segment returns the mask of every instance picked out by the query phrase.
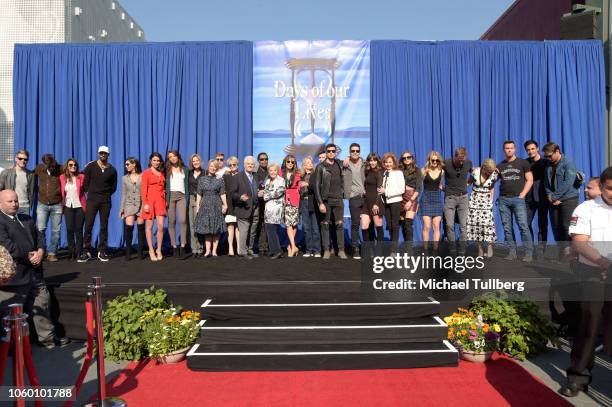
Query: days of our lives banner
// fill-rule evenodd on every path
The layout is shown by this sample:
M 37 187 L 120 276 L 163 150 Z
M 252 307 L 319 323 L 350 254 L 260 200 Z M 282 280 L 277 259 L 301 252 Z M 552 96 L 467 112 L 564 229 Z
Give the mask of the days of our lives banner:
M 258 41 L 254 45 L 253 102 L 253 150 L 256 154 L 264 151 L 268 154 L 270 161 L 280 163 L 287 154 L 295 155 L 299 164 L 305 156 L 311 155 L 317 163 L 316 155 L 321 146 L 328 143 L 336 143 L 343 152 L 338 157 L 345 156 L 352 142 L 360 143 L 363 157 L 370 150 L 370 74 L 369 41 Z

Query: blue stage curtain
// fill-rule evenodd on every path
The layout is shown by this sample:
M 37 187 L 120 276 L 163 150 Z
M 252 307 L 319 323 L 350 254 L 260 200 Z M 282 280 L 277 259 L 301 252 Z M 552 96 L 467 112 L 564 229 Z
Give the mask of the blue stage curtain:
M 505 42 L 477 42 L 459 41 L 439 42 L 371 41 L 371 107 L 372 149 L 381 154 L 389 150 L 398 154 L 406 148 L 416 152 L 419 167 L 423 165 L 429 151 L 436 150 L 449 159 L 457 146 L 464 146 L 476 166 L 489 156 L 499 163 L 503 158 L 503 140 L 511 139 L 516 142 L 517 156 L 526 157 L 522 143 L 532 138 L 542 146 L 548 141 L 555 141 L 561 146 L 562 152 L 574 161 L 578 169 L 590 176 L 598 175 L 605 166 L 605 88 L 602 43 L 597 41 Z M 496 211 L 498 239 L 503 240 L 501 225 Z M 421 231 L 419 219 L 414 230 Z
M 252 153 L 252 42 L 229 42 L 105 44 L 16 45 L 15 49 L 14 80 L 15 149 L 26 148 L 31 154 L 31 164 L 38 162 L 42 154 L 50 152 L 62 163 L 69 157 L 75 157 L 82 167 L 89 161 L 97 158 L 97 147 L 102 144 L 110 146 L 110 161 L 122 176 L 124 158 L 135 155 L 146 168 L 149 154 L 155 150 L 164 155 L 169 149 L 179 149 L 186 164 L 191 154 L 200 153 L 205 163 L 218 151 L 241 157 Z M 113 208 L 109 225 L 109 246 L 121 246 L 122 226 L 117 216 L 121 193 L 119 189 L 113 197 Z

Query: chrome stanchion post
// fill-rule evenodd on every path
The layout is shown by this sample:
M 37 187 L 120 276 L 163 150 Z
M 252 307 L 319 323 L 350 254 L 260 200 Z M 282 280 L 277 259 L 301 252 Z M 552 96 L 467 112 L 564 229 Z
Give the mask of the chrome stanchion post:
M 93 277 L 92 284 L 87 286 L 93 291 L 87 295 L 93 295 L 93 310 L 95 325 L 96 357 L 97 363 L 98 385 L 98 391 L 99 397 L 97 406 L 102 407 L 124 407 L 128 405 L 122 398 L 113 397 L 106 398 L 105 368 L 104 363 L 104 342 L 103 335 L 102 312 L 102 294 L 101 290 L 104 286 L 101 277 Z
M 14 353 L 13 362 L 13 368 L 14 386 L 20 389 L 25 388 L 25 381 L 24 377 L 25 371 L 24 350 L 23 339 L 25 335 L 24 327 L 27 327 L 27 314 L 23 314 L 23 304 L 10 304 L 9 307 L 10 311 L 10 315 L 4 318 L 12 323 L 11 331 L 13 338 Z M 16 405 L 19 407 L 25 407 L 25 400 L 19 397 L 16 401 Z

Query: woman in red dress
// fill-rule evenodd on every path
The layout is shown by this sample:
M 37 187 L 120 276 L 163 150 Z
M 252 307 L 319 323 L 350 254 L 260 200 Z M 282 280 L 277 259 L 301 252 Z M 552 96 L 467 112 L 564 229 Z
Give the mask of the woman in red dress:
M 164 167 L 162 157 L 160 153 L 155 152 L 150 155 L 149 162 L 149 169 L 145 170 L 142 175 L 142 217 L 146 222 L 146 237 L 149 248 L 149 254 L 151 261 L 157 261 L 162 260 L 162 247 L 164 228 L 164 220 L 166 216 L 166 201 Z M 155 219 L 157 226 L 157 250 L 154 249 L 153 240 L 153 222 Z

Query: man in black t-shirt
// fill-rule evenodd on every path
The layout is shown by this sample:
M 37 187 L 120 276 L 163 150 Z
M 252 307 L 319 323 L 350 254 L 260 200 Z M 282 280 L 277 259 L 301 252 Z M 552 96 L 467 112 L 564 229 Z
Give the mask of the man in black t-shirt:
M 313 176 L 315 181 L 314 186 L 315 197 L 321 217 L 321 231 L 324 254 L 323 259 L 330 259 L 330 224 L 333 220 L 335 226 L 338 248 L 338 258 L 347 259 L 345 252 L 344 245 L 343 214 L 344 215 L 343 201 L 344 197 L 344 185 L 342 169 L 342 163 L 336 159 L 337 149 L 336 145 L 332 144 L 328 144 L 325 149 L 326 153 L 326 160 L 318 164 L 315 169 Z
M 498 199 L 498 207 L 503 227 L 505 239 L 508 244 L 510 249 L 507 260 L 513 260 L 517 258 L 516 245 L 514 240 L 513 225 L 513 215 L 519 227 L 522 242 L 525 246 L 525 255 L 522 261 L 529 262 L 533 262 L 533 241 L 529 231 L 525 198 L 533 184 L 533 177 L 531 171 L 531 165 L 526 160 L 516 157 L 515 152 L 515 143 L 510 140 L 504 142 L 503 148 L 504 148 L 505 159 L 496 165 L 501 178 L 500 191 L 500 195 Z
M 109 150 L 108 146 L 100 146 L 98 150 L 99 159 L 91 162 L 84 169 L 84 174 L 83 189 L 87 194 L 85 218 L 84 251 L 79 258 L 77 262 L 86 262 L 92 258 L 92 232 L 96 216 L 99 212 L 100 220 L 100 226 L 98 245 L 98 259 L 106 263 L 110 259 L 106 253 L 108 238 L 108 221 L 112 204 L 111 203 L 111 197 L 117 188 L 117 172 L 113 166 L 108 162 Z
M 531 167 L 531 171 L 533 176 L 533 186 L 528 193 L 525 199 L 526 201 L 527 219 L 532 239 L 535 239 L 532 224 L 537 211 L 538 216 L 537 220 L 538 224 L 537 247 L 538 257 L 543 257 L 548 236 L 548 218 L 549 204 L 544 187 L 545 185 L 546 167 L 548 163 L 547 159 L 541 156 L 538 144 L 535 140 L 529 140 L 523 144 L 528 157 L 528 161 Z
M 472 162 L 467 157 L 467 150 L 463 147 L 459 147 L 455 150 L 454 157 L 444 161 L 443 165 L 445 185 L 444 215 L 446 227 L 446 234 L 452 249 L 454 249 L 455 235 L 455 216 L 458 217 L 460 228 L 460 234 L 459 238 L 461 251 L 465 249 L 466 232 L 468 212 L 468 196 L 467 192 L 468 178 L 472 168 Z

